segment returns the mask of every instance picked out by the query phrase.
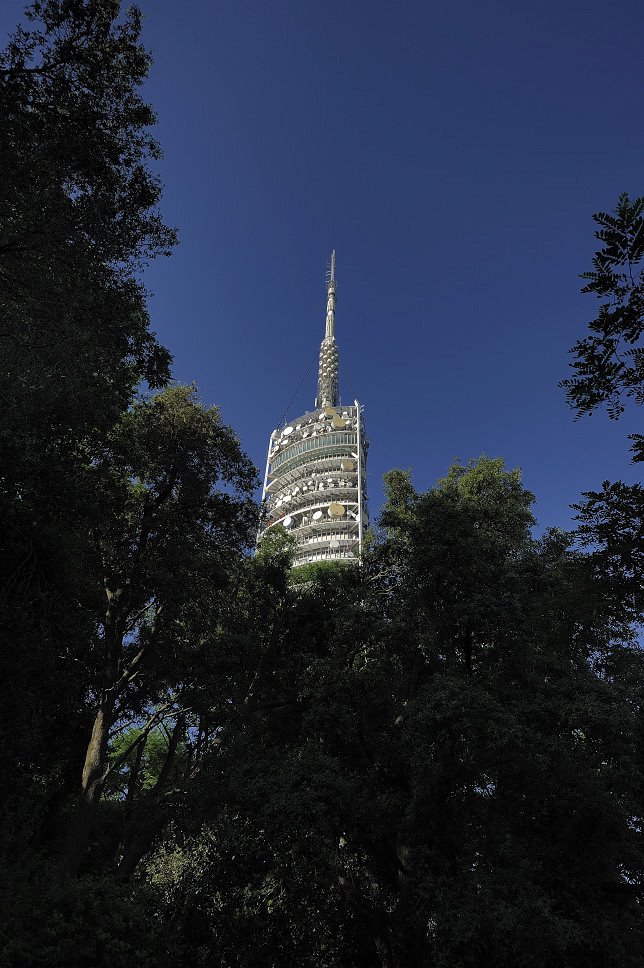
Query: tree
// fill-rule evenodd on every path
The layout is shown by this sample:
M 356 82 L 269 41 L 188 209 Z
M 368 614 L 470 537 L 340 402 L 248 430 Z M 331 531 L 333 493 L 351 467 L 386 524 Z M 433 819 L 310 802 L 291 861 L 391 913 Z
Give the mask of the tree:
M 0 112 L 3 122 L 4 144 L 0 173 L 0 273 L 5 361 L 3 400 L 3 444 L 8 449 L 9 467 L 19 460 L 20 448 L 40 434 L 50 460 L 61 447 L 66 454 L 86 435 L 101 432 L 128 403 L 142 378 L 154 386 L 167 379 L 169 356 L 150 333 L 144 290 L 135 273 L 150 257 L 169 253 L 175 234 L 164 226 L 156 208 L 162 189 L 150 166 L 161 154 L 149 131 L 155 115 L 136 91 L 149 69 L 150 57 L 139 43 L 140 13 L 132 7 L 118 24 L 119 0 L 38 0 L 26 10 L 31 29 L 19 28 L 0 58 Z
M 134 7 L 120 20 L 117 0 L 38 0 L 27 7 L 27 26 L 18 29 L 0 58 L 0 116 L 4 141 L 0 161 L 0 345 L 3 363 L 0 379 L 0 518 L 0 607 L 2 614 L 3 739 L 6 755 L 0 768 L 10 815 L 4 818 L 2 841 L 26 830 L 25 817 L 33 818 L 33 835 L 42 836 L 71 784 L 79 751 L 74 736 L 82 733 L 86 714 L 84 648 L 94 632 L 86 612 L 78 607 L 77 586 L 84 584 L 85 539 L 92 515 L 91 481 L 82 469 L 98 458 L 106 435 L 131 403 L 142 380 L 156 388 L 169 380 L 169 355 L 152 334 L 138 272 L 147 259 L 170 251 L 175 234 L 164 226 L 157 209 L 161 188 L 153 168 L 160 151 L 149 130 L 155 115 L 137 92 L 151 61 L 139 41 L 140 15 Z M 60 737 L 52 750 L 51 735 Z
M 281 638 L 254 684 L 253 710 L 231 722 L 207 756 L 192 806 L 147 863 L 148 879 L 158 888 L 179 942 L 201 965 L 404 966 L 535 966 L 547 960 L 560 965 L 637 965 L 640 951 L 641 837 L 631 819 L 641 814 L 641 761 L 637 702 L 642 679 L 642 655 L 630 647 L 628 605 L 563 532 L 553 532 L 536 541 L 530 534 L 532 497 L 501 461 L 483 460 L 455 468 L 434 489 L 418 495 L 405 472 L 389 474 L 382 536 L 360 572 L 319 573 L 285 591 Z
M 632 200 L 624 192 L 619 198 L 614 214 L 598 213 L 592 216 L 601 228 L 594 234 L 604 245 L 594 256 L 592 272 L 582 274 L 587 283 L 582 291 L 595 293 L 602 301 L 597 318 L 590 324 L 591 334 L 578 342 L 572 351 L 576 356 L 574 377 L 563 382 L 569 403 L 576 408 L 579 416 L 605 405 L 611 418 L 618 419 L 625 410 L 629 399 L 640 405 L 644 400 L 644 349 L 641 344 L 644 328 L 644 196 Z M 577 538 L 581 546 L 590 549 L 589 559 L 595 572 L 611 590 L 611 598 L 627 612 L 633 628 L 642 622 L 641 566 L 644 559 L 644 532 L 642 524 L 644 497 L 641 485 L 604 481 L 601 490 L 585 492 L 580 502 L 573 506 L 579 522 Z M 632 434 L 633 462 L 644 460 L 644 436 Z M 607 661 L 606 675 L 617 675 L 613 658 Z M 617 664 L 620 674 L 630 675 L 620 660 Z M 640 687 L 630 682 L 636 696 Z
M 221 424 L 217 408 L 205 409 L 197 403 L 192 388 L 173 387 L 134 405 L 118 422 L 104 444 L 102 456 L 86 469 L 94 499 L 95 516 L 85 554 L 86 583 L 80 598 L 80 608 L 89 611 L 96 631 L 85 652 L 93 710 L 93 722 L 84 760 L 80 798 L 70 831 L 62 868 L 67 877 L 78 871 L 105 780 L 114 763 L 109 764 L 108 753 L 112 728 L 142 718 L 146 724 L 131 745 L 136 747 L 162 719 L 174 718 L 176 731 L 173 753 L 185 727 L 186 700 L 201 649 L 210 647 L 209 628 L 217 622 L 219 594 L 227 585 L 233 562 L 250 542 L 257 524 L 257 510 L 251 496 L 256 485 L 256 469 L 242 453 L 233 432 Z
M 591 549 L 591 560 L 598 573 L 612 586 L 615 599 L 619 601 L 622 609 L 627 609 L 634 627 L 641 623 L 644 617 L 644 604 L 641 578 L 644 566 L 644 488 L 640 484 L 628 485 L 620 481 L 614 482 L 604 481 L 601 491 L 586 492 L 583 496 L 585 500 L 574 506 L 579 523 L 576 536 L 582 545 Z
M 170 357 L 151 331 L 140 273 L 148 259 L 169 252 L 176 238 L 159 216 L 160 185 L 153 168 L 161 152 L 149 132 L 155 116 L 138 92 L 151 60 L 139 41 L 141 15 L 134 7 L 121 17 L 118 0 L 37 0 L 27 8 L 27 27 L 18 29 L 0 58 L 0 107 L 4 148 L 0 164 L 0 340 L 4 365 L 0 380 L 0 512 L 3 522 L 0 592 L 3 633 L 3 697 L 2 827 L 4 943 L 11 963 L 132 962 L 141 960 L 141 927 L 128 939 L 134 920 L 149 925 L 149 899 L 141 889 L 124 882 L 185 795 L 183 790 L 210 723 L 203 682 L 212 683 L 225 662 L 217 661 L 217 628 L 230 584 L 256 527 L 255 472 L 215 410 L 199 406 L 191 389 L 174 387 L 149 398 L 145 391 L 168 386 Z M 155 749 L 155 780 L 141 784 L 135 766 Z M 132 796 L 126 806 L 114 778 L 130 772 Z M 63 887 L 56 884 L 52 863 L 62 852 Z M 162 961 L 150 931 L 146 960 Z M 43 928 L 27 938 L 29 918 Z M 157 739 L 166 729 L 170 738 L 165 749 Z M 72 875 L 86 869 L 79 883 Z
M 607 300 L 601 304 L 597 318 L 589 324 L 591 334 L 578 341 L 571 351 L 576 357 L 573 367 L 575 375 L 560 384 L 566 388 L 568 402 L 580 415 L 592 412 L 604 404 L 611 419 L 618 419 L 625 409 L 625 401 L 630 398 L 638 404 L 644 403 L 644 347 L 641 342 L 644 325 L 644 271 L 641 266 L 644 255 L 644 197 L 631 198 L 624 192 L 619 198 L 614 214 L 599 212 L 592 216 L 600 227 L 594 236 L 604 244 L 593 257 L 593 271 L 582 274 L 587 283 L 582 290 Z M 644 460 L 644 435 L 636 434 L 630 436 L 634 461 Z

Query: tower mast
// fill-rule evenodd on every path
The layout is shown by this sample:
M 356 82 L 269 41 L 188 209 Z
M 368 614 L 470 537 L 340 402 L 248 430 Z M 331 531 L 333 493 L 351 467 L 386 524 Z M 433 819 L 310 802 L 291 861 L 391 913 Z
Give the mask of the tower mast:
M 331 265 L 327 282 L 327 303 L 325 333 L 320 349 L 318 383 L 318 390 L 315 405 L 320 408 L 337 406 L 339 398 L 338 387 L 338 365 L 339 361 L 338 350 L 334 332 L 335 322 L 336 289 L 335 270 L 335 249 L 331 255 Z
M 327 309 L 325 338 L 334 337 L 335 309 L 336 292 L 335 275 L 335 250 L 333 250 L 331 256 L 330 270 L 328 274 L 327 287 Z

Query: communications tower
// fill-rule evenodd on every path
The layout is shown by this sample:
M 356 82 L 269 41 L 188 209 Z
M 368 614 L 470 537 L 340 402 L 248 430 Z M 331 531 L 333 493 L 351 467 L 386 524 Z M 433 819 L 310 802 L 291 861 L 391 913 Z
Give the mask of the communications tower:
M 316 407 L 272 432 L 269 443 L 262 497 L 267 512 L 262 533 L 280 524 L 296 537 L 295 566 L 321 561 L 359 560 L 362 553 L 364 530 L 368 522 L 366 499 L 366 464 L 368 444 L 364 431 L 363 410 L 356 399 L 351 406 L 342 405 L 339 394 L 338 351 L 335 335 L 335 313 L 336 299 L 335 254 L 333 250 L 327 281 L 327 299 L 325 333 L 320 349 Z

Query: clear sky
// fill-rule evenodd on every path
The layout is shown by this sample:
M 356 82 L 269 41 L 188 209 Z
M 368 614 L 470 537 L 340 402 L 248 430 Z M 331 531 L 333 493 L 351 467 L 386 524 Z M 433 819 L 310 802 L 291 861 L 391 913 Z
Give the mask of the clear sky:
M 579 0 L 423 2 L 273 0 L 140 0 L 145 15 L 144 40 L 156 60 L 145 92 L 158 111 L 165 220 L 178 227 L 181 243 L 173 258 L 155 263 L 146 274 L 154 329 L 174 355 L 177 380 L 198 383 L 203 401 L 217 404 L 262 472 L 268 439 L 316 354 L 324 332 L 324 273 L 331 249 L 337 249 L 338 302 L 336 320 L 343 400 L 361 399 L 370 440 L 369 480 L 372 514 L 382 502 L 381 475 L 390 467 L 411 467 L 418 489 L 429 487 L 455 457 L 502 456 L 510 466 L 522 466 L 525 484 L 536 493 L 539 524 L 569 527 L 572 501 L 607 478 L 638 479 L 628 459 L 626 434 L 642 427 L 636 410 L 616 425 L 599 413 L 575 423 L 557 383 L 568 374 L 568 350 L 597 311 L 594 297 L 580 295 L 579 273 L 589 268 L 594 247 L 592 211 L 612 209 L 619 193 L 644 194 L 641 42 L 644 18 L 642 0 Z M 289 413 L 291 417 L 313 406 L 316 379 L 314 364 Z M 6 36 L 24 7 L 15 0 L 0 3 L 0 31 Z

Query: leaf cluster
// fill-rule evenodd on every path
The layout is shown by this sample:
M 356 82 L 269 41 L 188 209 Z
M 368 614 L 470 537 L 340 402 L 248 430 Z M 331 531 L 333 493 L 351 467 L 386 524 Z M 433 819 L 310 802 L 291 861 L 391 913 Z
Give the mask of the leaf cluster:
M 575 374 L 562 382 L 569 404 L 576 409 L 578 417 L 605 405 L 611 419 L 617 419 L 624 413 L 626 399 L 633 399 L 638 405 L 644 401 L 644 347 L 641 342 L 644 325 L 644 274 L 641 265 L 644 254 L 644 196 L 632 199 L 624 192 L 619 198 L 614 214 L 600 212 L 592 216 L 599 227 L 594 236 L 603 244 L 593 257 L 593 270 L 580 276 L 587 282 L 581 292 L 595 294 L 602 302 L 596 319 L 589 323 L 590 334 L 577 342 L 571 351 L 576 356 L 572 366 Z M 642 435 L 632 435 L 634 460 L 642 460 Z

